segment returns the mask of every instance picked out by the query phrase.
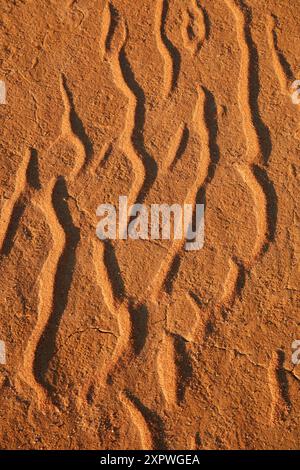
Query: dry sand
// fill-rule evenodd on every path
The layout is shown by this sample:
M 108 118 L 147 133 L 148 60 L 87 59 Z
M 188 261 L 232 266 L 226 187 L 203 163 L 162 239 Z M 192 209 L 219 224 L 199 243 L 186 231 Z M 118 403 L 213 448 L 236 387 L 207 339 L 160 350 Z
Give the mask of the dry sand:
M 292 364 L 292 342 L 300 337 L 299 299 L 300 217 L 298 212 L 299 194 L 300 107 L 291 100 L 291 85 L 299 76 L 299 2 L 295 0 L 0 0 L 0 78 L 7 86 L 7 104 L 0 105 L 1 124 L 0 263 L 0 340 L 5 342 L 6 364 L 0 365 L 1 449 L 294 449 L 300 446 L 300 367 Z M 187 252 L 179 241 L 100 241 L 96 236 L 96 207 L 103 202 L 117 205 L 119 195 L 127 195 L 131 203 L 205 203 L 205 246 L 199 251 Z

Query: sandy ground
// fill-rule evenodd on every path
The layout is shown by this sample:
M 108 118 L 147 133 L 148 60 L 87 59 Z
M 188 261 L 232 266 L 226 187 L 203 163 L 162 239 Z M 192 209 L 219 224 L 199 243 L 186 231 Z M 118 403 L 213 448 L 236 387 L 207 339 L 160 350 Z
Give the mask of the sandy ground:
M 300 446 L 300 367 L 292 364 L 292 342 L 300 337 L 299 299 L 300 219 L 298 210 L 299 192 L 300 107 L 291 100 L 291 84 L 299 77 L 299 2 L 295 0 L 38 0 L 0 0 L 0 78 L 7 86 L 7 104 L 1 104 L 0 283 L 0 340 L 5 342 L 6 364 L 0 365 L 1 449 L 294 449 Z M 100 241 L 96 236 L 96 207 L 102 203 L 118 204 L 118 195 L 127 195 L 131 203 L 205 203 L 205 244 L 202 250 L 187 252 L 179 241 Z

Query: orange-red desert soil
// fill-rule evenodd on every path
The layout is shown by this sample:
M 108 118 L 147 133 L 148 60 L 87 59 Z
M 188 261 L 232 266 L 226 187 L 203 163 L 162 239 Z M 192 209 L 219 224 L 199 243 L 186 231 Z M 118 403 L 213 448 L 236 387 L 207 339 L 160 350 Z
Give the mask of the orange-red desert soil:
M 294 449 L 300 446 L 300 367 L 292 363 L 292 342 L 300 338 L 299 294 L 300 228 L 299 201 L 300 107 L 292 97 L 294 80 L 300 79 L 299 56 L 299 0 L 0 0 L 0 79 L 6 84 L 6 104 L 0 104 L 0 168 L 1 182 L 0 205 L 0 340 L 4 342 L 7 360 L 0 367 L 0 448 L 7 449 Z M 127 195 L 130 203 L 205 204 L 205 241 L 203 249 L 188 252 L 179 240 L 128 240 L 102 241 L 96 237 L 96 207 L 102 203 L 118 204 L 119 195 Z

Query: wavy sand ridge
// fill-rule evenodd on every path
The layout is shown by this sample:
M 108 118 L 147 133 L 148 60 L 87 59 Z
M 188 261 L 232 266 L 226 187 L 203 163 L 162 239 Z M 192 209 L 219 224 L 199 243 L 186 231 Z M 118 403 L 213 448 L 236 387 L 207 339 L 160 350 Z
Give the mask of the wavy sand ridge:
M 39 402 L 47 403 L 47 397 L 50 387 L 45 378 L 48 366 L 55 343 L 55 337 L 67 300 L 69 285 L 61 286 L 61 274 L 68 259 L 72 257 L 79 239 L 78 229 L 73 224 L 67 206 L 64 201 L 67 194 L 66 180 L 63 176 L 56 179 L 52 178 L 47 187 L 42 189 L 32 203 L 38 207 L 45 216 L 52 235 L 53 244 L 40 275 L 40 291 L 39 310 L 37 322 L 29 340 L 24 355 L 23 367 L 19 375 L 36 391 Z M 72 126 L 72 119 L 78 119 L 74 109 L 70 92 L 68 88 L 66 78 L 61 75 L 60 87 L 64 110 L 61 120 L 61 138 L 65 137 L 74 145 L 77 157 L 73 168 L 69 176 L 71 180 L 76 178 L 85 165 L 88 152 L 83 142 L 74 132 Z M 61 296 L 65 297 L 61 305 Z
M 247 260 L 244 268 L 249 269 L 260 255 L 266 252 L 270 243 L 274 240 L 277 214 L 275 191 L 266 171 L 267 164 L 270 156 L 272 145 L 270 139 L 269 131 L 261 119 L 258 108 L 259 78 L 259 66 L 256 46 L 251 36 L 251 11 L 242 1 L 226 0 L 228 6 L 232 12 L 236 21 L 237 37 L 241 53 L 240 79 L 239 86 L 239 104 L 243 120 L 243 126 L 247 144 L 246 163 L 237 164 L 237 170 L 251 191 L 256 211 L 257 231 L 257 236 L 253 251 L 252 260 Z

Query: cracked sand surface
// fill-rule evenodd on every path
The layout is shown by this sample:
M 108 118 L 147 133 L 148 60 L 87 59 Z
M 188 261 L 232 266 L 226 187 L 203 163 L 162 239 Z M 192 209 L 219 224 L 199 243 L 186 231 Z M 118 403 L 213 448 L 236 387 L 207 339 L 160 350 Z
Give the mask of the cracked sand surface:
M 299 196 L 300 106 L 292 103 L 292 83 L 300 77 L 297 43 L 300 34 L 298 1 L 218 0 L 85 0 L 65 1 L 0 0 L 0 79 L 6 83 L 6 104 L 1 104 L 0 223 L 0 340 L 5 342 L 6 364 L 0 364 L 0 448 L 10 449 L 298 449 L 300 441 L 300 368 L 292 364 L 292 341 L 300 338 L 299 275 L 300 232 L 297 211 Z M 96 207 L 103 202 L 118 205 L 119 195 L 127 195 L 130 203 L 205 204 L 205 245 L 200 251 L 187 252 L 181 240 L 121 240 L 101 242 L 96 236 Z

